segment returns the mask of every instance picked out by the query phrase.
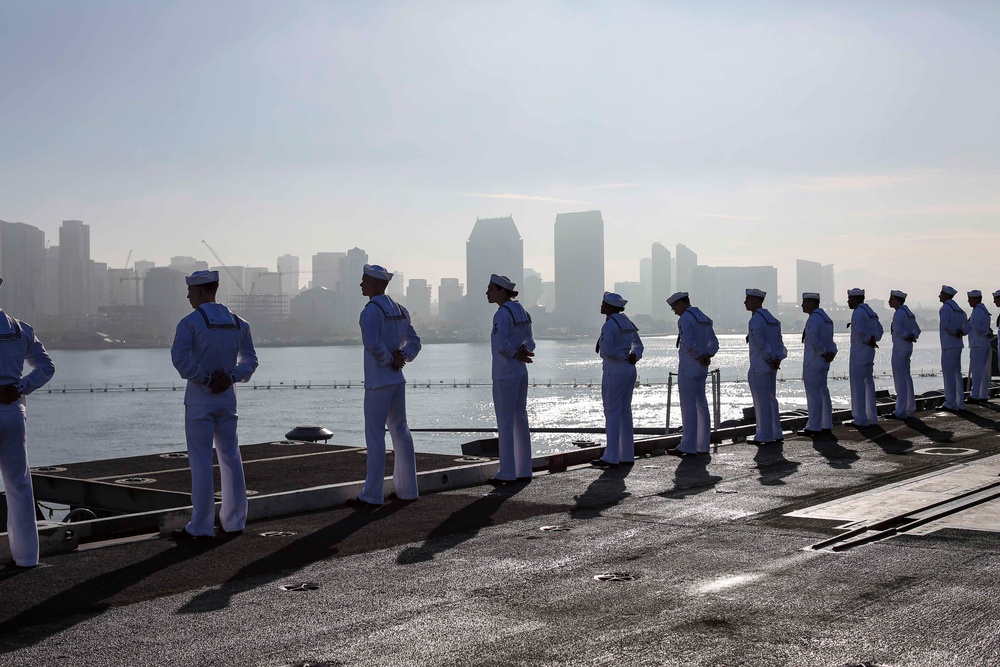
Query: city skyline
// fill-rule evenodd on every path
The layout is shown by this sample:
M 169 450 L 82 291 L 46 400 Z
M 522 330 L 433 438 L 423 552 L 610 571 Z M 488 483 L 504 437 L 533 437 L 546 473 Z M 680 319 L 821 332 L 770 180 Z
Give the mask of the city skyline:
M 372 260 L 431 282 L 464 275 L 463 251 L 469 219 L 513 216 L 524 240 L 524 266 L 554 275 L 553 221 L 559 212 L 600 209 L 606 224 L 605 254 L 608 279 L 639 281 L 638 261 L 652 242 L 684 241 L 714 266 L 776 266 L 783 298 L 793 294 L 796 257 L 820 259 L 867 288 L 928 292 L 943 283 L 987 289 L 1000 236 L 1000 129 L 995 122 L 1000 96 L 999 6 L 994 3 L 728 1 L 587 5 L 515 2 L 494 6 L 410 3 L 264 3 L 247 12 L 234 2 L 126 4 L 106 2 L 55 4 L 10 0 L 0 24 L 0 87 L 9 103 L 0 112 L 0 218 L 35 225 L 53 239 L 61 220 L 80 219 L 91 225 L 95 259 L 120 269 L 129 249 L 162 265 L 172 256 L 206 256 L 198 246 L 203 238 L 229 263 L 271 267 L 277 254 L 307 258 L 317 249 L 365 248 Z

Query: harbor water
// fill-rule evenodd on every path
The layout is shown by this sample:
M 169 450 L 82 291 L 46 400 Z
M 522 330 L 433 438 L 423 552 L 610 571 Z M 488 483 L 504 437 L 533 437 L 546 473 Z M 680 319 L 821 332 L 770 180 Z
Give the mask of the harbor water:
M 57 369 L 54 381 L 28 398 L 29 461 L 34 466 L 149 454 L 184 449 L 183 382 L 177 377 L 166 349 L 87 351 L 51 351 Z M 363 446 L 363 388 L 362 353 L 359 346 L 260 348 L 260 366 L 251 383 L 239 386 L 240 439 L 244 443 L 278 440 L 295 425 L 321 425 L 333 430 L 332 444 Z M 453 430 L 495 427 L 490 380 L 490 349 L 487 343 L 425 345 L 418 358 L 406 366 L 408 421 L 413 429 L 442 429 L 441 433 L 419 432 L 414 435 L 417 450 L 455 454 L 463 442 L 490 435 Z M 601 365 L 592 340 L 541 341 L 531 366 L 528 409 L 531 427 L 603 427 L 600 391 Z M 638 365 L 639 384 L 632 400 L 636 427 L 665 428 L 668 374 L 678 366 L 674 336 L 644 338 L 645 355 Z M 712 367 L 722 370 L 721 419 L 741 418 L 743 408 L 751 404 L 746 377 L 748 364 L 746 340 L 740 335 L 723 335 Z M 801 378 L 802 345 L 795 334 L 784 337 L 790 352 L 779 373 L 778 396 L 782 411 L 806 407 Z M 927 335 L 917 344 L 912 361 L 916 393 L 941 388 L 937 335 Z M 847 376 L 848 337 L 844 334 L 836 336 L 841 352 L 832 364 L 830 386 L 835 408 L 850 406 Z M 572 448 L 572 441 L 581 437 L 603 443 L 603 435 L 534 434 L 533 451 L 538 454 Z M 876 351 L 876 388 L 892 390 L 889 342 Z M 671 424 L 677 428 L 680 418 L 675 387 Z

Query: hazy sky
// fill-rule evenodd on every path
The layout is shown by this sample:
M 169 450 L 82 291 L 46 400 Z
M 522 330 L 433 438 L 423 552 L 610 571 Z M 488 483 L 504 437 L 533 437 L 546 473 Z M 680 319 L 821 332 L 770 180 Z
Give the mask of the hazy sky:
M 831 263 L 874 292 L 897 286 L 915 295 L 947 281 L 959 288 L 1000 289 L 1000 2 L 904 1 L 487 2 L 136 2 L 0 1 L 0 218 L 39 226 L 55 244 L 62 219 L 81 219 L 90 224 L 94 258 L 121 267 L 128 253 L 165 264 L 171 255 L 193 255 L 214 263 L 199 241 L 207 239 L 229 263 L 273 266 L 276 256 L 363 247 L 373 260 L 420 278 L 465 277 L 465 242 L 476 218 L 512 214 L 525 242 L 525 264 L 552 278 L 553 221 L 558 212 L 600 208 L 606 221 L 607 280 L 638 280 L 638 261 L 654 242 L 689 245 L 706 265 L 775 264 L 784 296 L 793 298 L 795 257 Z

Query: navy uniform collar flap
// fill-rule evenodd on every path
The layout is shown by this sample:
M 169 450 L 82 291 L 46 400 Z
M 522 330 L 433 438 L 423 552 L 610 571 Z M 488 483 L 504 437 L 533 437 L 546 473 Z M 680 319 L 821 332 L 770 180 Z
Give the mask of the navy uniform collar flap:
M 501 305 L 501 308 L 505 309 L 510 315 L 515 326 L 524 326 L 532 323 L 530 316 L 517 301 L 512 300 Z M 520 311 L 521 317 L 514 311 Z M 518 307 L 516 308 L 512 307 L 515 303 Z
M 621 313 L 614 313 L 609 316 L 611 320 L 616 323 L 620 330 L 627 333 L 634 333 L 638 331 L 637 327 L 634 325 L 628 317 Z
M 767 310 L 760 308 L 753 314 L 759 315 L 763 318 L 768 325 L 773 326 L 779 326 L 780 322 L 771 314 Z
M 209 329 L 234 329 L 238 330 L 240 326 L 236 316 L 231 313 L 228 308 L 219 304 L 212 303 L 198 306 L 197 310 L 201 315 Z
M 4 315 L 0 319 L 0 340 L 13 340 L 21 338 L 22 332 L 18 321 L 0 310 L 0 315 Z
M 828 315 L 825 311 L 818 307 L 812 314 L 817 314 L 823 319 L 825 323 L 829 324 L 833 324 L 833 321 Z

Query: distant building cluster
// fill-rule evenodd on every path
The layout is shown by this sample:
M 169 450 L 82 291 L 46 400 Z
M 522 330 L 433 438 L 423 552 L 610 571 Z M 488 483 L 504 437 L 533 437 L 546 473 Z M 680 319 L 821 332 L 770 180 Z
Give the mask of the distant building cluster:
M 63 344 L 86 346 L 97 338 L 119 344 L 168 345 L 175 323 L 189 310 L 183 276 L 200 269 L 218 269 L 221 280 L 218 298 L 252 323 L 261 342 L 332 342 L 356 340 L 358 314 L 366 302 L 357 285 L 368 255 L 362 248 L 314 253 L 308 270 L 296 255 L 277 256 L 274 269 L 226 263 L 205 243 L 214 263 L 187 256 L 172 257 L 167 267 L 129 256 L 119 269 L 91 258 L 90 226 L 74 219 L 61 224 L 56 245 L 46 240 L 44 231 L 25 223 L 0 221 L 0 272 L 8 279 L 0 292 L 0 306 L 13 315 L 39 324 L 40 329 Z M 506 275 L 518 286 L 519 299 L 532 314 L 537 335 L 555 337 L 593 334 L 600 328 L 599 299 L 604 290 L 616 291 L 629 301 L 628 314 L 648 333 L 672 333 L 676 324 L 665 298 L 675 291 L 688 291 L 703 310 L 713 316 L 720 331 L 746 328 L 742 291 L 750 285 L 777 296 L 777 268 L 770 266 L 710 266 L 698 263 L 698 254 L 679 242 L 672 251 L 660 242 L 652 243 L 647 257 L 639 258 L 639 281 L 608 283 L 605 274 L 605 223 L 600 210 L 560 213 L 554 220 L 554 274 L 548 277 L 524 265 L 524 241 L 512 217 L 480 218 L 473 223 L 466 245 L 466 273 L 464 285 L 458 277 L 444 277 L 437 286 L 422 278 L 406 278 L 397 271 L 388 294 L 407 306 L 413 318 L 421 324 L 429 340 L 473 340 L 483 336 L 494 312 L 484 295 L 491 273 Z M 833 266 L 799 259 L 796 266 L 798 292 L 821 292 L 824 308 L 836 307 Z

